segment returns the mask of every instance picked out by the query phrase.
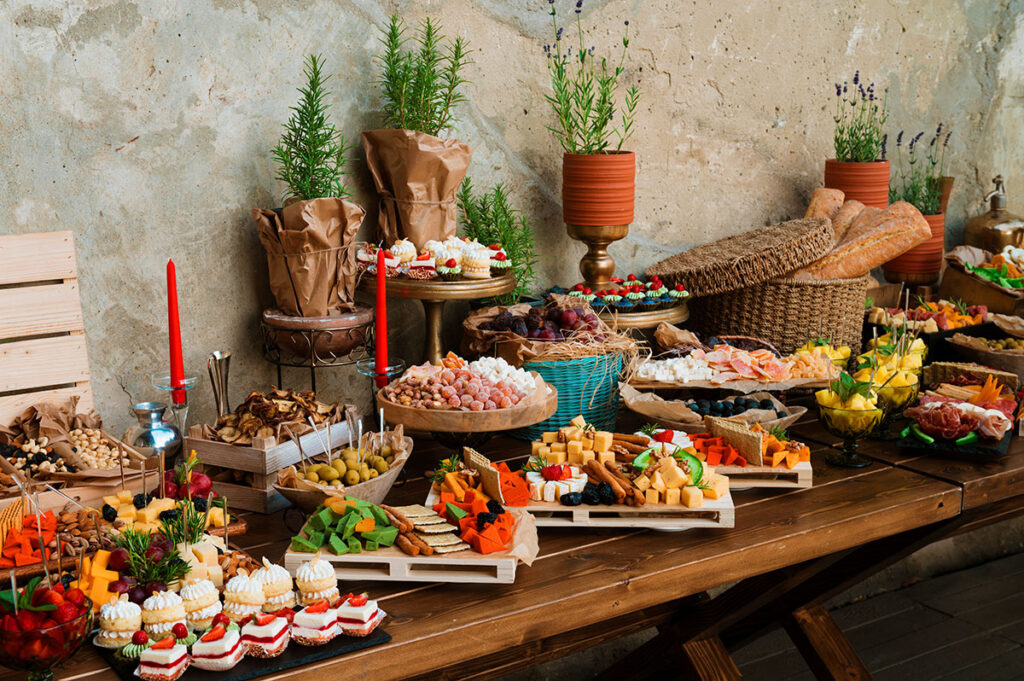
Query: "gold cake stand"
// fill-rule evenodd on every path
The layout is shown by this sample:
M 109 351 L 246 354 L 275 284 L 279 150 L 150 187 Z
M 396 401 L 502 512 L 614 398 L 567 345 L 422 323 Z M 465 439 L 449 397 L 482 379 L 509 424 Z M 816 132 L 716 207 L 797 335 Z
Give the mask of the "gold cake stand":
M 600 319 L 614 328 L 623 329 L 648 329 L 657 327 L 660 323 L 676 324 L 686 321 L 689 317 L 688 305 L 684 302 L 670 308 L 645 312 L 624 313 L 612 312 L 603 312 L 598 315 Z
M 444 281 L 439 279 L 423 280 L 400 278 L 389 278 L 386 283 L 387 296 L 421 301 L 425 314 L 425 340 L 424 353 L 427 361 L 434 362 L 440 359 L 443 353 L 441 334 L 444 304 L 450 300 L 473 300 L 492 297 L 509 293 L 515 289 L 516 283 L 515 277 L 509 274 L 485 279 L 462 279 L 454 281 Z M 359 288 L 370 293 L 376 293 L 376 278 L 372 276 L 363 276 Z

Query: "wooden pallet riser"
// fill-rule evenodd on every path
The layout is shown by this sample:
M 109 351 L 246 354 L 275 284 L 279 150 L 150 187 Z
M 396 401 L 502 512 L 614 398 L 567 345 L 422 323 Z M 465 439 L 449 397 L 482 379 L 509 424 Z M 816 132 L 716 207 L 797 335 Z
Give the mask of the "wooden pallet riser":
M 418 582 L 489 583 L 511 584 L 515 581 L 516 559 L 505 558 L 491 559 L 476 555 L 471 558 L 446 558 L 442 556 L 414 557 L 392 553 L 372 552 L 364 554 L 353 554 L 337 557 L 321 552 L 321 559 L 333 563 L 337 577 L 341 580 L 403 581 Z M 290 552 L 285 553 L 284 567 L 293 573 L 304 563 L 311 559 L 313 554 Z
M 727 476 L 730 481 L 730 488 L 786 488 L 795 489 L 811 487 L 813 483 L 813 470 L 810 462 L 801 462 L 792 469 L 781 467 L 753 466 L 742 467 L 736 466 L 721 466 L 715 467 L 715 472 Z
M 627 528 L 734 528 L 735 517 L 732 509 L 681 512 L 661 511 L 655 514 L 649 513 L 640 513 L 625 515 L 615 511 L 587 510 L 571 509 L 567 506 L 565 511 L 533 511 L 537 527 L 604 527 Z
M 215 481 L 211 484 L 213 488 L 219 495 L 229 498 L 229 511 L 235 509 L 253 511 L 263 514 L 273 513 L 290 505 L 286 499 L 271 487 L 267 489 L 259 489 L 244 485 Z

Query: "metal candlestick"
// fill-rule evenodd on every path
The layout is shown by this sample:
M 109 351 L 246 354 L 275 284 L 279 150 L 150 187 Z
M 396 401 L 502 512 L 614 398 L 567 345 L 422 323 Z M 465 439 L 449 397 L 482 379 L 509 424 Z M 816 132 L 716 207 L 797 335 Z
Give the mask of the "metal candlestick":
M 228 394 L 228 378 L 231 353 L 222 351 L 213 351 L 208 358 L 207 365 L 213 391 L 218 417 L 230 413 Z
M 198 376 L 188 376 L 184 377 L 182 385 L 172 385 L 170 375 L 165 373 L 156 373 L 151 376 L 153 386 L 169 393 L 173 391 L 182 391 L 185 395 L 185 400 L 175 404 L 172 397 L 169 404 L 172 420 L 182 435 L 188 432 L 186 426 L 189 406 L 188 399 L 188 391 L 196 387 L 198 380 Z

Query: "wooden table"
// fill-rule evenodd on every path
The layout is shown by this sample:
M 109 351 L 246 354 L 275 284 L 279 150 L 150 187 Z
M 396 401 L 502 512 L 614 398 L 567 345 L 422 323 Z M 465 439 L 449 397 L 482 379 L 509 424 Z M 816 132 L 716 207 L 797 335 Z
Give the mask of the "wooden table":
M 343 591 L 368 590 L 391 615 L 384 626 L 394 639 L 386 645 L 270 677 L 296 679 L 484 679 L 571 653 L 645 628 L 658 627 L 658 635 L 600 677 L 608 679 L 671 678 L 732 679 L 740 676 L 728 653 L 779 625 L 785 627 L 819 678 L 871 678 L 821 602 L 932 541 L 1019 513 L 1024 502 L 1024 447 L 1018 440 L 1006 462 L 976 467 L 899 458 L 890 443 L 873 443 L 863 449 L 875 459 L 867 468 L 852 470 L 825 465 L 826 444 L 813 444 L 814 486 L 800 490 L 750 490 L 735 493 L 737 527 L 727 530 L 699 530 L 677 533 L 644 531 L 541 529 L 540 555 L 532 567 L 521 567 L 512 586 L 360 583 L 343 585 Z M 259 523 L 249 518 L 250 531 L 239 544 L 255 555 L 279 559 L 288 541 L 279 513 Z M 58 678 L 95 680 L 116 678 L 93 651 L 86 648 L 58 671 Z M 497 437 L 482 450 L 496 460 L 527 455 L 527 443 Z M 434 443 L 420 439 L 408 469 L 427 469 L 446 452 Z M 428 484 L 418 478 L 391 491 L 391 503 L 421 502 Z M 823 441 L 821 427 L 811 417 L 793 429 Z M 712 599 L 706 591 L 727 584 L 733 585 Z M 14 673 L 2 673 L 0 681 L 18 678 Z

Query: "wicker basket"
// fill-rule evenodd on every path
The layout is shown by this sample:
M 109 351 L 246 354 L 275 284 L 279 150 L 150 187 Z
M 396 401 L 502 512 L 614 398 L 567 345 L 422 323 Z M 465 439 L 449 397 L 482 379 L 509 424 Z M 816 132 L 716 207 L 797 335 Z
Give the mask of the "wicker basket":
M 530 441 L 539 439 L 542 432 L 552 431 L 569 424 L 570 420 L 578 415 L 583 415 L 587 422 L 599 430 L 613 431 L 621 400 L 618 388 L 624 366 L 624 358 L 621 352 L 570 360 L 550 361 L 525 361 L 521 368 L 527 371 L 536 371 L 546 382 L 555 386 L 558 391 L 558 409 L 551 417 L 540 423 L 509 432 L 512 437 Z
M 868 276 L 862 278 L 815 281 L 800 281 L 789 279 L 778 279 L 727 293 L 702 297 L 691 301 L 690 328 L 705 338 L 712 335 L 731 334 L 753 336 L 770 342 L 785 354 L 791 353 L 821 332 L 823 336 L 832 338 L 835 345 L 849 345 L 853 355 L 859 354 L 866 292 L 871 280 Z

